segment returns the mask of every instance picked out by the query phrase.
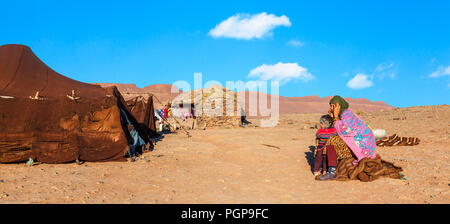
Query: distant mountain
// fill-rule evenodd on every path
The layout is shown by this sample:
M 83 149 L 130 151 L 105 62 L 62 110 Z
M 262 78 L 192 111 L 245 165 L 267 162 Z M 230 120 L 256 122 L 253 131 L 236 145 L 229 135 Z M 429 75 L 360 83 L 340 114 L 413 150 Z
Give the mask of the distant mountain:
M 279 108 L 280 114 L 307 113 L 327 113 L 329 106 L 328 102 L 333 96 L 321 97 L 314 95 L 309 96 L 299 97 L 289 97 L 279 96 Z M 147 93 L 151 93 L 158 98 L 158 100 L 154 100 L 156 108 L 161 107 L 159 102 L 164 103 L 175 98 L 178 94 L 171 93 L 172 88 L 180 92 L 183 92 L 176 87 L 168 84 L 162 84 L 150 85 L 143 88 L 140 88 L 133 84 L 103 83 L 96 83 L 101 86 L 104 87 L 115 85 L 119 90 L 126 100 L 127 99 L 140 95 L 147 96 Z M 366 112 L 392 109 L 395 108 L 381 101 L 373 101 L 363 98 L 354 99 L 349 97 L 344 98 L 349 102 L 350 108 L 356 111 L 361 110 Z M 247 115 L 249 115 L 249 94 L 256 94 L 258 97 L 257 104 L 259 101 L 259 94 L 267 99 L 268 109 L 271 105 L 271 95 L 263 93 L 257 92 L 244 91 L 245 97 L 245 106 Z M 257 114 L 260 115 L 259 110 Z
M 329 106 L 329 100 L 334 96 L 320 97 L 316 95 L 300 97 L 287 97 L 279 96 L 279 108 L 280 114 L 308 113 L 327 113 Z M 381 101 L 373 101 L 366 99 L 362 98 L 354 99 L 349 97 L 345 97 L 350 106 L 350 109 L 357 111 L 359 110 L 367 112 L 374 111 L 387 110 L 395 108 Z M 258 95 L 258 103 L 259 101 L 260 94 L 262 98 L 266 97 L 268 106 L 270 109 L 271 101 L 271 95 L 263 93 L 257 93 L 254 92 L 252 93 Z M 250 91 L 245 91 L 246 99 L 246 110 L 248 113 L 249 97 Z
M 152 93 L 155 97 L 154 104 L 155 102 L 155 107 L 159 107 L 166 102 L 171 100 L 175 98 L 178 94 L 183 92 L 175 86 L 167 84 L 160 84 L 150 85 L 143 88 L 139 88 L 134 84 L 130 84 L 108 83 L 93 83 L 102 87 L 116 86 L 123 96 L 125 100 L 127 100 L 140 95 L 147 97 L 148 93 Z M 171 93 L 172 87 L 175 91 L 179 91 L 179 93 Z
M 22 45 L 0 45 L 0 95 L 6 96 L 29 97 L 38 95 L 42 97 L 50 98 L 65 97 L 73 92 L 78 96 L 84 98 L 98 97 L 106 94 L 105 89 L 99 87 L 116 86 L 126 100 L 140 95 L 148 97 L 148 93 L 152 93 L 155 97 L 154 103 L 157 108 L 162 104 L 173 99 L 182 92 L 175 86 L 167 84 L 162 84 L 150 85 L 143 88 L 139 88 L 134 84 L 104 83 L 96 83 L 96 85 L 81 82 L 71 79 L 56 72 L 51 69 L 34 54 L 29 47 Z M 303 113 L 326 113 L 328 109 L 328 103 L 332 96 L 320 97 L 316 95 L 301 97 L 279 97 L 279 108 L 280 114 Z M 356 110 L 371 111 L 386 110 L 394 108 L 383 102 L 376 102 L 361 98 L 359 99 L 346 98 L 350 104 L 350 108 Z M 263 93 L 245 91 L 245 106 L 247 115 L 251 111 L 248 107 L 250 94 L 260 95 L 267 98 L 269 107 L 271 102 L 271 95 Z

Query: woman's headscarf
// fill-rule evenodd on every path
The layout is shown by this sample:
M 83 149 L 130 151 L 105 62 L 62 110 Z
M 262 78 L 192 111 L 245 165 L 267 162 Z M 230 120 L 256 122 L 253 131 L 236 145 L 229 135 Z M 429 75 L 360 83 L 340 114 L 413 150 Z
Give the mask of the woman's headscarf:
M 339 116 L 341 115 L 344 110 L 348 109 L 349 105 L 347 101 L 343 98 L 337 95 L 335 96 L 331 99 L 329 103 L 330 105 L 333 104 L 339 103 L 340 107 Z

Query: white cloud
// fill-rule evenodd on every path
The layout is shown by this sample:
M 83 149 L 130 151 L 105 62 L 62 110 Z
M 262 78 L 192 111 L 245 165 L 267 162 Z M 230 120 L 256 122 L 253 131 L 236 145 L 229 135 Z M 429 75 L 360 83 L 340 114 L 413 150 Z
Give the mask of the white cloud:
M 445 68 L 443 66 L 439 66 L 438 69 L 430 74 L 429 77 L 434 78 L 443 76 L 450 75 L 450 66 L 449 66 Z
M 393 67 L 394 65 L 394 63 L 382 63 L 378 65 L 375 71 L 380 72 Z
M 300 47 L 304 46 L 304 42 L 296 40 L 292 40 L 288 42 L 288 45 L 295 47 Z
M 347 82 L 347 87 L 354 89 L 361 89 L 368 88 L 374 85 L 375 78 L 381 82 L 386 78 L 384 77 L 388 77 L 391 79 L 395 79 L 397 75 L 397 67 L 394 62 L 385 62 L 378 64 L 372 73 L 368 74 L 362 73 L 358 73 L 351 79 Z M 344 77 L 349 75 L 347 74 L 349 73 L 345 73 Z
M 348 81 L 347 85 L 349 88 L 356 89 L 362 89 L 367 88 L 373 86 L 373 82 L 367 78 L 370 76 L 360 73 L 355 76 L 355 77 Z
M 380 63 L 376 68 L 373 74 L 375 76 L 382 80 L 384 79 L 384 77 L 388 76 L 392 79 L 394 79 L 396 76 L 396 70 L 394 67 L 395 64 L 393 63 Z
M 268 14 L 264 12 L 263 13 L 251 15 L 249 14 L 237 14 L 228 18 L 217 25 L 214 29 L 210 30 L 209 34 L 215 38 L 224 37 L 229 38 L 244 39 L 248 40 L 250 39 L 257 38 L 261 39 L 267 35 L 272 35 L 272 30 L 278 26 L 291 26 L 291 23 L 288 17 L 284 15 L 278 17 L 273 14 Z
M 294 79 L 298 79 L 304 82 L 307 82 L 315 78 L 314 76 L 307 72 L 307 69 L 298 65 L 297 63 L 282 63 L 280 62 L 274 65 L 268 65 L 264 64 L 251 70 L 248 77 L 256 77 L 263 81 L 269 80 L 278 81 L 282 85 Z

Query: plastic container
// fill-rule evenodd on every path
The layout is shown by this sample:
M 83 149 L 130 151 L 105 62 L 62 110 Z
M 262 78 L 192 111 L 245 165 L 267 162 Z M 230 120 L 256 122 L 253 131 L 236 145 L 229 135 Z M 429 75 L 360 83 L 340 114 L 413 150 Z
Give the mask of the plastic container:
M 373 132 L 376 139 L 380 139 L 387 136 L 387 134 L 386 130 L 382 129 L 374 129 Z

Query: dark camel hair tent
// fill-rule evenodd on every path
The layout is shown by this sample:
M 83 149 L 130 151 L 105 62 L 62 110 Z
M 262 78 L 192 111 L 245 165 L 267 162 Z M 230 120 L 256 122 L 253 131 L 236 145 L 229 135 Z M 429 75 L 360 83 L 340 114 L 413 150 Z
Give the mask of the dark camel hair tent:
M 147 143 L 151 143 L 150 137 L 130 112 L 125 101 L 116 87 L 103 88 L 99 86 L 85 83 L 70 79 L 54 71 L 46 65 L 33 53 L 29 47 L 21 45 L 1 45 L 0 50 L 0 163 L 13 163 L 27 161 L 30 157 L 39 162 L 50 163 L 63 163 L 77 160 L 84 161 L 124 161 L 130 145 L 133 141 L 128 126 L 128 121 L 133 125 L 141 138 Z
M 154 138 L 159 136 L 156 130 L 154 111 L 153 98 L 152 94 L 146 98 L 142 96 L 138 96 L 126 101 L 128 108 L 132 115 L 136 118 L 140 125 L 143 130 L 150 138 Z

